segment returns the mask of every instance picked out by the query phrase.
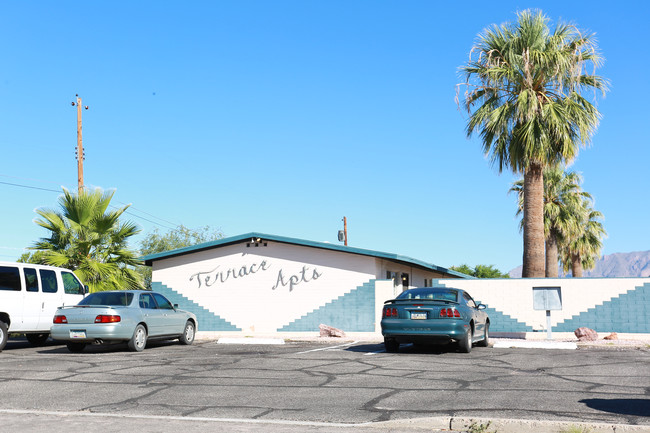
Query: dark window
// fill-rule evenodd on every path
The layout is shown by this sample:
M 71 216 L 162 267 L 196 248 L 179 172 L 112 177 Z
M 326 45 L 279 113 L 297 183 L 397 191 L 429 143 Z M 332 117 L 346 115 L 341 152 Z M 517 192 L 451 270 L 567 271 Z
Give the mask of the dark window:
M 467 305 L 472 308 L 476 308 L 476 304 L 469 294 L 465 293 L 463 293 L 463 296 Z
M 408 288 L 410 285 L 409 278 L 409 274 L 407 273 L 403 273 L 401 274 L 402 286 Z
M 44 270 L 42 269 L 38 272 L 40 273 L 42 288 L 42 292 L 47 293 L 55 293 L 58 291 L 58 287 L 56 275 L 55 271 L 49 270 Z
M 140 295 L 139 304 L 141 308 L 150 309 L 154 309 L 156 308 L 156 304 L 151 294 L 147 293 L 144 293 Z
M 39 288 L 36 269 L 30 268 L 24 268 L 23 270 L 25 279 L 26 287 L 26 291 L 31 292 L 38 292 Z
M 453 289 L 435 288 L 418 288 L 416 289 L 411 289 L 403 292 L 395 299 L 425 299 L 458 302 L 458 291 Z
M 168 309 L 170 310 L 174 309 L 173 305 L 163 296 L 157 293 L 153 293 L 152 295 L 153 295 L 155 299 L 159 309 Z
M 71 272 L 62 272 L 61 274 L 63 282 L 64 288 L 64 292 L 67 294 L 83 294 L 83 286 Z
M 16 267 L 0 267 L 0 290 L 15 291 L 21 291 L 21 287 L 19 269 Z
M 127 292 L 97 292 L 89 295 L 77 304 L 79 305 L 108 306 L 126 306 L 130 305 L 133 299 L 133 293 Z

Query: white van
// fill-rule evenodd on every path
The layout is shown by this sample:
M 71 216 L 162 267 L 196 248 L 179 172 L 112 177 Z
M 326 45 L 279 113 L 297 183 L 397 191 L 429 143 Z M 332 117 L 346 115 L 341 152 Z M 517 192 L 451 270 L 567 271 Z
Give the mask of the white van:
M 42 344 L 47 340 L 55 311 L 59 306 L 68 305 L 75 305 L 83 299 L 87 289 L 70 270 L 56 267 L 23 263 L 0 262 L 0 352 L 5 347 L 9 333 L 16 333 L 25 334 L 29 342 L 35 345 Z

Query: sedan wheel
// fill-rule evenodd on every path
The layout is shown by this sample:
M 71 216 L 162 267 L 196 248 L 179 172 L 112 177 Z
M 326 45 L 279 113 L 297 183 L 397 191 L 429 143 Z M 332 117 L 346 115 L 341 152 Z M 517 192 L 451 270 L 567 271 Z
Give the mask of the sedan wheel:
M 195 336 L 195 326 L 193 322 L 189 321 L 187 321 L 183 333 L 179 339 L 182 344 L 186 345 L 190 345 L 193 343 Z
M 82 352 L 86 345 L 86 343 L 73 342 L 69 342 L 66 344 L 69 351 L 73 353 L 78 353 Z
M 34 345 L 35 346 L 40 346 L 44 344 L 47 340 L 50 334 L 46 333 L 40 333 L 38 334 L 26 334 L 26 337 L 30 344 Z
M 472 329 L 471 325 L 468 331 L 465 335 L 458 343 L 459 348 L 460 352 L 465 353 L 470 353 L 472 348 L 473 332 L 473 327 Z
M 147 331 L 143 325 L 140 324 L 136 326 L 132 339 L 128 342 L 128 346 L 131 351 L 140 352 L 145 348 L 147 340 Z

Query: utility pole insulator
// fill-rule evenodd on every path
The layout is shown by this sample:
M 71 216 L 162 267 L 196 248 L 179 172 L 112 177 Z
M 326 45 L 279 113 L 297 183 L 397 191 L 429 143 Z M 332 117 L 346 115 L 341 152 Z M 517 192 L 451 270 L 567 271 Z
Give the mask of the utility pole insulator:
M 76 103 L 72 101 L 72 106 L 77 106 L 77 148 L 75 153 L 77 161 L 78 173 L 78 192 L 80 195 L 83 190 L 84 186 L 83 163 L 85 156 L 83 148 L 82 137 L 82 101 L 80 97 L 76 94 Z M 88 106 L 83 107 L 87 110 Z

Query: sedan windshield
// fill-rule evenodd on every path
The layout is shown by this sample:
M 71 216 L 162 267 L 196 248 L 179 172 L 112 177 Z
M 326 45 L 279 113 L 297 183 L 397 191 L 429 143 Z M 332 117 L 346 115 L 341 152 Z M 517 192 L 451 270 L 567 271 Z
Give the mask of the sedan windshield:
M 395 299 L 419 299 L 440 300 L 445 301 L 458 302 L 458 290 L 438 288 L 434 289 L 428 288 L 423 288 L 421 289 L 410 289 L 403 292 Z
M 133 297 L 133 293 L 127 292 L 122 293 L 110 292 L 97 292 L 89 295 L 77 304 L 79 305 L 96 306 L 127 306 L 131 304 Z

